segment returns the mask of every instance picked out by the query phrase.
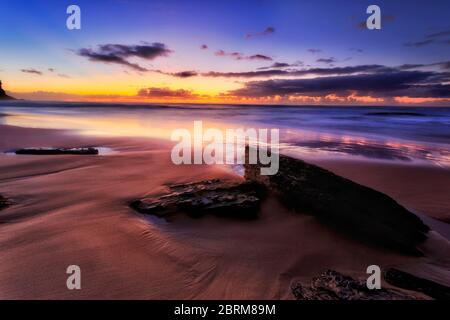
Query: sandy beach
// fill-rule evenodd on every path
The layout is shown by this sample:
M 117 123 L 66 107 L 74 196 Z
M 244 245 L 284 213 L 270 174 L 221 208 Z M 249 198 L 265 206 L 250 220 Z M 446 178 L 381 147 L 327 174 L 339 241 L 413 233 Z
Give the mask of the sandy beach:
M 113 299 L 294 299 L 289 287 L 295 280 L 308 281 L 324 269 L 332 269 L 364 280 L 367 265 L 394 266 L 450 286 L 450 244 L 444 237 L 433 231 L 423 245 L 424 257 L 411 257 L 357 242 L 322 225 L 314 217 L 289 211 L 273 197 L 265 199 L 258 220 L 244 221 L 209 216 L 194 220 L 182 214 L 175 215 L 168 221 L 138 214 L 128 207 L 128 201 L 147 195 L 162 194 L 167 190 L 166 184 L 197 181 L 212 178 L 243 179 L 227 168 L 219 166 L 174 166 L 170 160 L 170 146 L 165 142 L 153 139 L 125 138 L 96 138 L 76 136 L 61 130 L 23 128 L 0 125 L 0 148 L 3 152 L 12 148 L 57 146 L 100 146 L 112 148 L 113 153 L 96 156 L 34 156 L 0 155 L 0 193 L 12 200 L 14 204 L 0 212 L 0 299 Z M 326 161 L 319 164 L 336 173 L 386 193 L 410 209 L 425 215 L 447 221 L 450 202 L 445 186 L 450 184 L 450 172 L 446 169 L 361 162 Z M 82 290 L 69 291 L 66 287 L 66 267 L 73 264 L 80 265 L 82 272 Z M 440 229 L 448 232 L 447 224 L 439 222 Z

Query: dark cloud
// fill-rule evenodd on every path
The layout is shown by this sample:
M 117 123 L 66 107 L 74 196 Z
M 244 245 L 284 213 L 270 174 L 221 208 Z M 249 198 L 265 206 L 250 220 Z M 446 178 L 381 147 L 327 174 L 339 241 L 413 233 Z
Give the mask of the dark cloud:
M 404 46 L 409 47 L 421 47 L 434 43 L 435 41 L 431 39 L 427 39 L 427 40 L 412 42 L 410 42 L 404 43 Z
M 284 76 L 295 76 L 318 75 L 345 75 L 366 72 L 376 73 L 394 71 L 396 69 L 380 65 L 360 65 L 358 66 L 337 67 L 327 68 L 313 68 L 296 70 L 276 69 L 262 70 L 243 72 L 217 72 L 213 71 L 201 74 L 202 76 L 211 77 L 225 77 L 248 78 L 261 77 Z
M 244 58 L 244 59 L 251 60 L 261 60 L 270 61 L 274 60 L 270 57 L 265 55 L 260 54 L 256 54 L 251 56 L 245 57 Z
M 200 49 L 205 50 L 209 49 L 207 48 L 209 47 L 205 44 L 202 44 L 200 47 Z
M 246 35 L 246 39 L 250 39 L 256 37 L 262 36 L 266 36 L 274 33 L 276 28 L 269 26 L 264 31 L 256 33 L 250 33 Z
M 183 71 L 170 74 L 176 77 L 183 78 L 187 78 L 196 76 L 199 74 L 195 71 Z
M 397 67 L 397 69 L 403 70 L 407 70 L 420 68 L 425 66 L 427 65 L 421 64 L 404 64 Z
M 446 62 L 437 63 L 444 69 L 445 69 L 449 70 L 450 68 L 450 61 L 446 61 Z
M 437 66 L 443 69 L 450 69 L 450 61 L 443 61 L 445 62 L 441 62 L 426 64 L 404 64 L 396 67 L 397 69 L 402 70 L 407 70 L 421 68 L 428 67 Z
M 88 58 L 91 61 L 98 62 L 119 64 L 138 71 L 148 71 L 147 69 L 135 63 L 128 62 L 127 58 L 135 57 L 147 60 L 152 60 L 158 57 L 167 56 L 172 52 L 164 44 L 155 42 L 151 44 L 131 45 L 111 44 L 99 45 L 97 50 L 86 48 L 79 49 L 76 53 L 80 56 Z
M 311 48 L 307 50 L 309 52 L 313 54 L 321 53 L 323 51 L 320 49 Z
M 256 54 L 248 56 L 245 55 L 239 52 L 227 52 L 223 50 L 217 50 L 214 54 L 219 57 L 230 57 L 236 60 L 257 60 L 270 61 L 274 60 L 270 57 L 265 55 L 260 54 Z
M 444 31 L 434 32 L 436 33 L 427 34 L 423 40 L 404 43 L 404 46 L 411 47 L 421 47 L 426 46 L 432 44 L 445 44 L 449 45 L 450 43 L 450 30 L 442 30 Z
M 44 73 L 40 71 L 35 69 L 30 68 L 28 69 L 21 69 L 20 71 L 24 73 L 28 73 L 32 74 L 41 75 Z
M 160 70 L 150 70 L 150 71 L 165 75 L 172 76 L 180 78 L 186 78 L 193 77 L 198 75 L 198 72 L 192 70 L 176 72 L 167 72 Z
M 276 62 L 269 66 L 263 67 L 258 68 L 258 70 L 262 70 L 273 69 L 279 69 L 291 67 L 300 65 L 300 61 L 299 63 L 292 64 L 286 63 Z
M 189 90 L 179 89 L 175 90 L 168 88 L 164 88 L 150 87 L 148 88 L 140 89 L 137 95 L 141 97 L 152 98 L 196 98 L 197 96 L 198 95 L 191 93 L 193 92 Z
M 449 37 L 450 35 L 450 30 L 444 30 L 442 31 L 441 31 L 429 34 L 425 36 L 426 38 L 431 39 L 429 38 L 434 38 Z
M 277 69 L 272 69 L 274 70 L 261 70 L 257 71 L 239 72 L 221 72 L 211 71 L 206 73 L 202 73 L 202 76 L 207 77 L 217 77 L 234 78 L 232 77 L 241 78 L 264 77 L 277 76 L 285 75 L 289 75 L 291 73 L 289 71 Z
M 292 64 L 284 63 L 276 62 L 269 67 L 271 68 L 281 68 L 290 67 L 291 65 Z
M 51 72 L 55 72 L 55 69 L 53 68 L 48 68 L 48 71 Z
M 297 95 L 312 96 L 324 96 L 332 94 L 339 96 L 348 96 L 355 92 L 361 95 L 366 95 L 382 97 L 407 96 L 410 97 L 450 97 L 450 85 L 437 84 L 432 81 L 436 76 L 435 72 L 417 71 L 398 71 L 373 74 L 364 74 L 341 76 L 320 77 L 311 79 L 284 79 L 257 81 L 253 81 L 246 84 L 244 88 L 239 89 L 229 92 L 230 95 L 237 96 L 256 97 Z
M 360 53 L 362 53 L 365 51 L 363 49 L 357 48 L 351 48 L 348 50 Z
M 329 57 L 331 58 L 321 58 L 316 60 L 316 62 L 331 64 L 336 62 L 335 58 L 333 57 Z

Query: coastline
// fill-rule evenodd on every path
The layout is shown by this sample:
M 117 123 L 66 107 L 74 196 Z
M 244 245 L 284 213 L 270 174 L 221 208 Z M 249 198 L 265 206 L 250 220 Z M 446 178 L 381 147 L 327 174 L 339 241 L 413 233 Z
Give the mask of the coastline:
M 75 135 L 59 130 L 22 128 L 0 125 L 0 150 L 4 151 L 14 147 L 77 146 L 89 145 L 109 147 L 118 152 L 107 155 L 79 157 L 73 156 L 19 156 L 0 154 L 0 193 L 11 199 L 15 204 L 0 212 L 0 298 L 81 299 L 115 298 L 122 299 L 294 299 L 289 288 L 294 280 L 307 281 L 325 269 L 334 269 L 357 278 L 364 278 L 367 265 L 400 266 L 415 273 L 449 285 L 449 242 L 433 232 L 424 246 L 426 254 L 423 258 L 408 257 L 388 250 L 359 243 L 322 225 L 314 217 L 290 212 L 271 196 L 264 201 L 259 219 L 252 221 L 238 221 L 208 216 L 201 219 L 192 219 L 179 214 L 167 222 L 137 214 L 126 205 L 129 200 L 151 194 L 164 193 L 166 184 L 189 182 L 215 178 L 241 179 L 227 168 L 215 166 L 176 166 L 170 163 L 169 144 L 159 140 L 131 138 L 96 138 Z M 450 205 L 441 187 L 450 181 L 450 173 L 446 169 L 359 162 L 326 161 L 318 164 L 338 174 L 386 193 L 410 209 L 435 217 L 446 219 L 445 212 Z M 67 291 L 65 268 L 72 264 L 80 265 L 83 271 L 83 291 Z

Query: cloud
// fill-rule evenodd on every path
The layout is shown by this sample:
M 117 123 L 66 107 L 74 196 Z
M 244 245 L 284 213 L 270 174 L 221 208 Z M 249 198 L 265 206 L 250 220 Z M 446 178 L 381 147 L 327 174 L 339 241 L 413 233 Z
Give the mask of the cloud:
M 85 57 L 94 62 L 110 63 L 122 65 L 134 70 L 143 72 L 149 70 L 137 64 L 129 62 L 127 58 L 135 57 L 147 60 L 152 60 L 158 57 L 167 57 L 172 51 L 167 48 L 164 44 L 156 42 L 151 44 L 132 45 L 110 44 L 99 45 L 97 50 L 86 48 L 81 48 L 75 52 L 80 56 Z
M 37 75 L 43 75 L 43 71 L 42 73 L 41 71 L 31 68 L 27 69 L 21 69 L 20 71 L 24 73 L 36 74 Z
M 55 72 L 55 69 L 53 68 L 48 68 L 48 71 L 51 72 Z
M 314 68 L 294 70 L 278 69 L 261 70 L 242 72 L 220 72 L 212 71 L 205 73 L 200 74 L 206 77 L 248 78 L 280 76 L 296 76 L 319 75 L 321 76 L 326 75 L 345 75 L 366 72 L 377 73 L 384 72 L 395 71 L 395 68 L 391 68 L 382 65 L 378 65 L 363 65 L 342 67 L 320 68 Z
M 450 35 L 450 29 L 448 30 L 444 30 L 437 32 L 426 35 L 425 37 L 429 39 L 434 38 L 449 37 Z
M 307 51 L 313 54 L 321 53 L 322 51 L 322 49 L 310 48 L 311 49 L 307 49 Z
M 199 75 L 197 71 L 190 70 L 186 71 L 172 72 L 167 72 L 160 70 L 150 70 L 150 71 L 165 75 L 171 76 L 179 78 L 188 78 L 192 77 L 197 76 Z
M 270 61 L 274 60 L 270 57 L 265 55 L 260 54 L 256 54 L 251 56 L 245 57 L 244 58 L 244 59 L 251 60 L 259 60 Z
M 248 56 L 245 55 L 239 52 L 227 52 L 223 50 L 217 50 L 214 54 L 219 57 L 230 57 L 236 60 L 257 60 L 266 61 L 270 61 L 274 60 L 270 57 L 262 54 L 256 54 Z
M 363 49 L 357 48 L 351 48 L 348 50 L 360 53 L 362 53 L 365 51 Z
M 170 74 L 176 77 L 183 78 L 187 78 L 196 76 L 199 74 L 195 71 L 183 71 Z
M 199 96 L 191 92 L 193 91 L 182 89 L 176 89 L 176 90 L 168 88 L 148 87 L 150 88 L 146 88 L 140 89 L 137 95 L 140 97 L 149 98 L 181 98 L 190 99 L 198 97 Z
M 347 96 L 357 93 L 359 95 L 381 97 L 390 97 L 401 96 L 419 98 L 423 97 L 450 98 L 450 85 L 436 84 L 435 81 L 437 74 L 429 71 L 395 71 L 372 74 L 365 74 L 338 76 L 321 77 L 310 79 L 282 79 L 247 82 L 243 88 L 228 92 L 231 96 L 252 97 L 283 96 L 295 95 L 306 96 L 316 96 L 323 97 L 328 95 Z
M 404 43 L 404 46 L 409 47 L 421 47 L 434 43 L 435 41 L 431 39 L 427 39 L 427 40 L 412 42 L 410 42 Z
M 441 31 L 425 35 L 424 39 L 423 40 L 408 42 L 404 43 L 404 46 L 409 47 L 421 47 L 433 44 L 444 44 L 449 45 L 450 43 L 450 30 L 443 30 Z
M 279 62 L 276 62 L 269 66 L 263 67 L 259 67 L 258 70 L 276 69 L 281 69 L 291 67 L 295 67 L 302 66 L 303 64 L 303 62 L 299 61 L 296 62 L 292 64 Z
M 244 37 L 247 39 L 249 39 L 257 37 L 266 36 L 274 33 L 276 28 L 269 26 L 264 31 L 256 33 L 249 33 Z
M 316 60 L 316 62 L 331 64 L 336 62 L 335 58 L 333 57 L 329 57 L 331 58 L 321 58 Z
M 205 50 L 209 49 L 207 48 L 209 47 L 205 44 L 202 44 L 200 47 L 200 49 Z
M 450 61 L 446 61 L 444 62 L 436 63 L 441 66 L 441 68 L 449 70 L 450 68 Z

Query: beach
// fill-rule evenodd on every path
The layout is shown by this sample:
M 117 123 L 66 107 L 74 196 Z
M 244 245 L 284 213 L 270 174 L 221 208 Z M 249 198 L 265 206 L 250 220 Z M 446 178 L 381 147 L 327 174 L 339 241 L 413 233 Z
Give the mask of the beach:
M 361 243 L 323 225 L 312 216 L 289 211 L 274 196 L 264 200 L 258 219 L 246 221 L 210 216 L 194 219 L 179 213 L 166 220 L 137 213 L 127 206 L 130 201 L 144 196 L 165 194 L 168 184 L 191 182 L 214 178 L 243 179 L 227 167 L 202 165 L 176 166 L 170 162 L 170 142 L 154 138 L 95 136 L 78 135 L 66 130 L 18 127 L 4 124 L 0 126 L 0 149 L 4 152 L 12 148 L 57 146 L 64 147 L 101 146 L 114 151 L 96 156 L 24 156 L 0 154 L 0 193 L 14 203 L 0 212 L 0 299 L 271 299 L 294 299 L 290 287 L 294 281 L 308 281 L 323 270 L 332 269 L 359 279 L 365 279 L 367 266 L 375 264 L 383 267 L 399 267 L 414 274 L 450 286 L 450 244 L 446 238 L 449 202 L 446 186 L 450 185 L 450 173 L 447 168 L 362 161 L 317 160 L 316 164 L 355 181 L 388 194 L 412 211 L 436 219 L 441 234 L 431 231 L 428 239 L 421 247 L 425 257 L 411 257 L 390 250 Z M 70 265 L 79 265 L 82 271 L 82 290 L 68 290 L 66 268 Z

